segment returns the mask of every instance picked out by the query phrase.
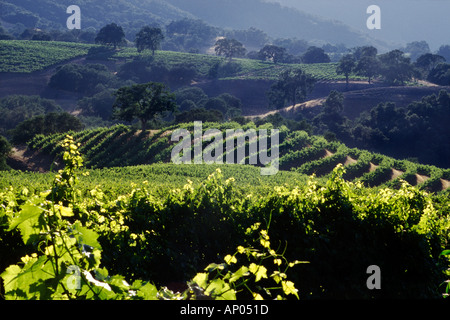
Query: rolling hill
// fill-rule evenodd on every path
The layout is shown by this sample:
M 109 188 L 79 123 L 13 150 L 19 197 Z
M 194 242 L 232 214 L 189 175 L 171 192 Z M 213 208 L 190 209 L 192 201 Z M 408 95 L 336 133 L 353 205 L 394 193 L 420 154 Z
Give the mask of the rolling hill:
M 364 34 L 337 21 L 337 19 L 330 20 L 309 14 L 301 10 L 283 6 L 277 3 L 271 3 L 266 1 L 256 0 L 237 1 L 233 0 L 227 0 L 223 1 L 215 0 L 194 0 L 190 1 L 178 0 L 168 0 L 168 2 L 184 10 L 189 12 L 202 19 L 210 24 L 224 28 L 239 29 L 246 29 L 253 27 L 262 30 L 272 37 L 285 38 L 296 38 L 318 43 L 329 43 L 336 44 L 343 43 L 350 47 L 370 44 L 385 48 L 386 44 L 381 41 L 375 40 Z
M 346 169 L 345 179 L 360 181 L 368 187 L 385 186 L 396 187 L 400 186 L 400 179 L 426 190 L 436 192 L 448 189 L 450 185 L 450 169 L 441 169 L 434 166 L 423 165 L 404 160 L 398 160 L 382 155 L 355 148 L 349 148 L 340 142 L 330 142 L 320 136 L 309 136 L 305 131 L 291 131 L 285 128 L 280 133 L 279 169 L 283 171 L 291 171 L 308 176 L 314 174 L 319 177 L 327 177 L 340 162 Z M 186 128 L 192 131 L 192 124 L 186 124 L 157 130 L 145 131 L 137 130 L 121 125 L 108 128 L 100 128 L 73 133 L 75 141 L 80 143 L 80 151 L 83 155 L 86 167 L 92 169 L 146 165 L 157 163 L 171 163 L 171 152 L 175 145 L 171 140 L 171 133 L 178 128 Z M 61 143 L 66 134 L 56 134 L 48 136 L 38 135 L 28 143 L 28 149 L 17 150 L 9 159 L 9 164 L 17 169 L 43 172 L 59 168 L 54 162 L 61 163 Z M 242 127 L 236 123 L 209 123 L 203 125 L 203 131 L 209 128 L 217 128 L 224 133 L 224 150 L 226 144 L 225 129 L 241 129 L 245 131 L 251 127 Z M 249 164 L 249 155 L 247 151 L 245 164 Z M 232 140 L 246 132 L 240 134 L 236 132 Z M 203 141 L 203 147 L 208 146 L 208 142 Z
M 67 0 L 62 1 L 46 0 L 37 2 L 29 0 L 7 1 L 0 2 L 1 10 L 0 23 L 9 30 L 19 27 L 18 23 L 27 28 L 56 29 L 65 29 L 68 16 L 65 9 L 70 5 L 78 5 L 82 11 L 82 30 L 92 28 L 97 31 L 106 24 L 116 22 L 123 26 L 129 40 L 133 40 L 136 33 L 142 26 L 151 24 L 166 25 L 172 21 L 180 20 L 184 18 L 200 19 L 213 26 L 231 29 L 246 29 L 253 27 L 265 31 L 270 37 L 287 38 L 297 38 L 318 43 L 331 43 L 336 44 L 343 43 L 349 46 L 355 46 L 371 44 L 383 47 L 387 45 L 350 28 L 344 24 L 310 15 L 297 9 L 289 8 L 259 0 L 234 1 L 200 0 L 191 1 L 163 0 L 126 1 L 118 0 L 104 2 L 84 0 L 71 1 Z
M 138 125 L 100 125 L 106 117 L 90 116 L 95 128 L 54 134 L 45 131 L 54 123 L 44 121 L 40 129 L 16 144 L 9 155 L 8 144 L 2 139 L 2 162 L 5 157 L 12 170 L 0 171 L 0 299 L 132 300 L 263 299 L 398 299 L 438 298 L 449 294 L 448 269 L 450 169 L 395 158 L 345 145 L 327 132 L 323 136 L 307 133 L 309 123 L 275 116 L 273 123 L 236 117 L 236 121 L 202 122 L 202 155 L 217 156 L 222 146 L 224 160 L 244 146 L 245 156 L 241 164 L 201 163 L 178 164 L 171 160 L 176 143 L 171 137 L 178 128 L 193 132 L 196 128 L 184 118 L 155 123 L 151 130 L 140 130 Z M 0 97 L 13 94 L 51 96 L 73 115 L 91 107 L 76 104 L 82 98 L 91 98 L 89 90 L 84 91 L 75 86 L 48 86 L 48 80 L 64 65 L 79 73 L 79 82 L 110 95 L 114 89 L 135 83 L 134 71 L 154 72 L 152 62 L 164 67 L 158 74 L 169 75 L 172 68 L 190 65 L 197 75 L 177 87 L 196 86 L 205 89 L 204 102 L 225 91 L 243 99 L 243 114 L 265 115 L 264 93 L 282 70 L 293 66 L 246 59 L 234 59 L 235 71 L 210 78 L 210 70 L 225 60 L 219 56 L 159 51 L 153 57 L 138 57 L 135 48 L 107 52 L 108 58 L 92 60 L 89 50 L 95 46 L 52 42 L 0 41 Z M 23 27 L 64 28 L 66 4 L 79 4 L 83 11 L 83 27 L 97 28 L 108 22 L 119 20 L 126 26 L 129 38 L 142 24 L 163 23 L 186 17 L 202 17 L 208 9 L 210 22 L 220 26 L 269 28 L 274 36 L 285 36 L 286 30 L 314 41 L 343 40 L 359 43 L 368 40 L 343 26 L 260 0 L 231 1 L 203 0 L 60 1 L 0 0 L 1 11 L 0 24 L 17 30 Z M 304 107 L 314 113 L 332 89 L 343 90 L 349 113 L 355 116 L 373 104 L 393 98 L 405 104 L 440 87 L 379 87 L 363 83 L 355 75 L 347 88 L 336 72 L 336 63 L 297 65 L 320 81 L 306 103 L 290 108 L 293 112 Z M 424 108 L 442 110 L 430 125 L 446 131 L 449 94 L 429 97 Z M 23 115 L 40 107 L 19 96 L 17 104 L 1 99 L 4 114 Z M 262 152 L 258 130 L 274 128 L 276 122 L 281 142 L 276 146 L 270 138 L 267 152 Z M 371 290 L 368 272 L 373 265 L 383 272 L 383 290 Z M 261 175 L 266 157 L 270 161 L 277 153 L 274 175 Z M 195 136 L 182 140 L 191 143 L 182 153 L 196 155 Z M 105 82 L 92 82 L 85 69 L 95 69 Z M 26 124 L 17 131 L 23 133 L 35 126 Z M 445 142 L 436 146 L 435 151 L 447 150 Z M 257 133 L 246 138 L 250 129 Z M 105 109 L 111 111 L 111 104 L 104 104 Z M 179 316 L 179 308 L 170 308 Z
M 181 10 L 162 0 L 128 1 L 117 0 L 100 2 L 87 0 L 74 1 L 68 0 L 59 1 L 49 0 L 44 0 L 39 2 L 28 0 L 20 0 L 16 1 L 4 1 L 0 2 L 1 10 L 0 22 L 6 27 L 19 23 L 28 28 L 55 29 L 66 28 L 66 21 L 69 16 L 66 12 L 67 7 L 71 5 L 78 5 L 82 11 L 82 29 L 94 28 L 98 30 L 105 25 L 112 22 L 119 23 L 124 26 L 132 25 L 139 28 L 144 25 L 154 23 L 161 24 L 165 24 L 171 21 L 186 18 L 193 18 L 193 16 L 187 12 Z

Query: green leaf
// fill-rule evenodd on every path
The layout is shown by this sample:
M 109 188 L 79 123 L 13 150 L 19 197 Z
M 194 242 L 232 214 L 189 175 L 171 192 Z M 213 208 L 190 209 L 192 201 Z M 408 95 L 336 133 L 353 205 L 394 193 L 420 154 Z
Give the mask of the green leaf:
M 237 270 L 237 271 L 232 274 L 229 280 L 230 283 L 232 283 L 245 276 L 248 275 L 248 267 L 244 266 L 243 266 Z
M 199 286 L 204 289 L 207 287 L 208 274 L 206 273 L 198 273 L 193 279 L 192 281 L 196 283 Z
M 278 283 L 281 281 L 285 278 L 286 278 L 286 274 L 282 273 L 278 271 L 274 271 L 271 276 L 277 284 Z
M 297 293 L 298 290 L 295 287 L 294 283 L 291 281 L 282 281 L 282 288 L 285 294 L 287 295 L 292 294 L 296 296 L 298 300 L 299 297 Z
M 224 259 L 224 260 L 229 266 L 232 263 L 237 263 L 237 260 L 235 256 L 227 255 Z
M 38 206 L 26 204 L 22 206 L 22 208 L 18 216 L 12 219 L 10 224 L 9 231 L 17 228 L 21 231 L 22 239 L 26 245 L 36 238 L 32 236 L 39 236 L 41 227 L 39 220 L 44 210 Z
M 216 279 L 211 282 L 205 291 L 206 294 L 218 300 L 236 300 L 236 297 L 235 292 L 224 280 L 220 279 Z
M 79 244 L 82 244 L 90 246 L 97 249 L 101 250 L 101 246 L 98 240 L 99 235 L 96 232 L 82 226 L 80 222 L 78 221 L 72 226 L 73 232 L 74 230 L 73 235 L 76 239 Z
M 267 278 L 267 270 L 264 266 L 260 265 L 256 265 L 255 263 L 252 263 L 249 268 L 250 272 L 254 274 L 256 277 L 255 282 L 257 282 L 261 280 L 261 278 Z
M 151 284 L 152 283 L 148 283 L 141 287 L 140 287 L 138 291 L 137 290 L 137 295 L 145 300 L 158 300 L 157 294 L 158 292 L 158 290 L 155 285 Z
M 56 208 L 58 208 L 60 212 L 62 217 L 69 217 L 74 216 L 74 214 L 72 210 L 72 208 L 67 207 L 63 206 L 59 206 Z
M 226 267 L 225 266 L 224 264 L 220 264 L 212 263 L 208 265 L 205 269 L 205 271 L 211 272 L 215 270 L 222 270 Z
M 0 275 L 2 278 L 4 282 L 4 289 L 6 293 L 6 298 L 8 298 L 8 294 L 13 291 L 17 289 L 17 278 L 20 273 L 22 269 L 17 265 L 11 265 Z M 22 298 L 26 298 L 25 294 Z
M 7 268 L 1 275 L 4 281 L 5 292 L 8 299 L 18 299 L 22 298 L 27 299 L 51 299 L 51 295 L 53 291 L 45 281 L 49 279 L 55 278 L 55 276 L 52 265 L 45 255 L 38 258 L 27 258 L 27 262 L 22 269 L 18 265 L 13 265 Z

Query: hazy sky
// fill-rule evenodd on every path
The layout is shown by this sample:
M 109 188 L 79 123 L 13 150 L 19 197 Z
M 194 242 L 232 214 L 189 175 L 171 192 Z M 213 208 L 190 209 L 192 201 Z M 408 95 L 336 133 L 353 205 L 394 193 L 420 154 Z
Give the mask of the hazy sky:
M 427 41 L 433 51 L 437 50 L 441 44 L 450 44 L 450 0 L 341 0 L 268 0 L 266 1 L 278 2 L 284 5 L 292 6 L 312 14 L 341 21 L 352 27 L 368 33 L 373 37 L 386 41 L 404 44 L 408 42 L 424 40 Z M 368 30 L 366 26 L 366 22 L 369 16 L 366 12 L 368 5 L 378 5 L 381 9 L 381 30 Z

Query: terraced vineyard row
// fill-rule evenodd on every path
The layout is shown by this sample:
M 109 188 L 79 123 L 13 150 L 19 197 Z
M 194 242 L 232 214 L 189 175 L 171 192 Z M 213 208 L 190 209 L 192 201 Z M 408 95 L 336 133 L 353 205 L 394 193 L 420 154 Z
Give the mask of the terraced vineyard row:
M 346 172 L 344 176 L 346 180 L 360 181 L 366 185 L 372 187 L 383 185 L 396 188 L 400 186 L 402 180 L 430 191 L 440 191 L 450 188 L 450 169 L 443 169 L 432 166 L 414 163 L 406 160 L 398 160 L 383 155 L 348 147 L 338 142 L 329 142 L 321 136 L 309 136 L 306 132 L 298 131 L 281 130 L 280 134 L 279 157 L 280 170 L 294 171 L 306 175 L 327 176 L 340 163 L 345 166 Z M 84 155 L 86 166 L 93 169 L 98 168 L 132 166 L 162 162 L 166 163 L 171 162 L 171 152 L 176 143 L 171 140 L 171 135 L 176 126 L 157 131 L 138 131 L 122 125 L 112 127 L 84 131 L 74 134 L 74 138 L 80 145 L 80 151 Z M 60 142 L 65 138 L 63 133 L 50 136 L 37 136 L 29 142 L 29 148 L 56 157 L 62 153 Z M 236 124 L 228 124 L 218 128 L 223 132 L 223 160 L 225 164 L 227 152 L 237 152 L 237 138 L 245 135 L 249 128 L 243 128 L 240 132 L 235 130 L 241 128 Z M 244 137 L 246 156 L 242 164 L 250 164 L 250 144 L 257 140 L 250 141 Z M 208 153 L 213 145 L 207 139 L 203 139 L 202 151 Z M 226 149 L 227 143 L 230 139 L 234 140 L 234 147 L 231 151 Z M 225 135 L 226 129 L 234 129 L 235 133 L 230 137 Z M 204 124 L 203 133 L 214 124 Z M 193 155 L 194 145 L 192 140 L 191 151 Z M 192 127 L 184 126 L 192 133 Z M 261 128 L 252 128 L 256 130 Z
M 42 70 L 52 65 L 62 62 L 81 56 L 86 55 L 88 51 L 93 45 L 76 43 L 37 41 L 1 40 L 0 40 L 0 72 L 25 73 L 29 73 Z
M 96 45 L 61 42 L 8 40 L 0 40 L 0 72 L 23 73 L 29 73 L 42 70 L 50 66 L 78 57 L 87 55 L 90 48 Z M 345 77 L 336 73 L 336 63 L 300 64 L 275 64 L 271 62 L 251 59 L 235 59 L 231 62 L 237 66 L 236 71 L 220 78 L 225 80 L 236 79 L 253 80 L 257 79 L 276 80 L 282 71 L 291 68 L 300 68 L 319 81 L 343 81 Z M 155 63 L 160 63 L 170 67 L 181 65 L 192 66 L 200 77 L 207 77 L 210 70 L 219 63 L 226 63 L 227 59 L 213 55 L 165 51 L 156 51 L 153 57 Z M 114 54 L 109 59 L 125 61 L 133 59 L 139 56 L 150 56 L 150 53 L 138 53 L 136 48 L 124 48 Z M 351 75 L 351 80 L 362 80 L 359 76 Z

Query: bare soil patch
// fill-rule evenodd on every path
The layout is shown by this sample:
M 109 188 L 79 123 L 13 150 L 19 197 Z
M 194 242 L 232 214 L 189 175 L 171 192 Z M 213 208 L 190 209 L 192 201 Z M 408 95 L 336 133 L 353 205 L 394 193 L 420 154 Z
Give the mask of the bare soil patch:
M 446 190 L 446 189 L 450 188 L 450 181 L 444 179 L 440 179 L 440 181 L 442 185 L 442 190 Z
M 43 173 L 51 170 L 56 171 L 63 168 L 62 162 L 52 156 L 43 154 L 38 151 L 29 150 L 26 146 L 18 146 L 13 148 L 11 155 L 7 159 L 7 164 L 11 167 L 16 170 L 28 171 L 39 172 Z
M 396 169 L 392 168 L 392 171 L 391 180 L 394 180 L 401 176 L 404 172 Z
M 370 172 L 371 172 L 375 171 L 378 167 L 378 166 L 372 163 L 372 162 L 368 163 L 370 164 L 369 171 Z
M 344 161 L 344 166 L 345 166 L 357 163 L 357 160 L 354 159 L 349 156 L 347 156 L 345 162 Z
M 429 178 L 428 176 L 417 174 L 415 174 L 416 180 L 416 185 L 421 184 L 427 181 Z

